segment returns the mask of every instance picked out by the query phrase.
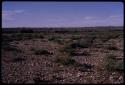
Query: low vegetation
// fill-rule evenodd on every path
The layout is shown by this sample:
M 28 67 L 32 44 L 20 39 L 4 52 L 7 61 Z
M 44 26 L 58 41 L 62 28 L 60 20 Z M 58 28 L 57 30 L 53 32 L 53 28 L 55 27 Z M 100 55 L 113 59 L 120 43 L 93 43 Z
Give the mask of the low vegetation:
M 73 65 L 77 65 L 78 64 L 75 60 L 68 57 L 60 57 L 56 59 L 55 62 L 61 64 L 65 66 Z
M 38 55 L 52 55 L 53 53 L 46 51 L 48 50 L 39 49 L 37 50 L 35 50 L 35 54 Z
M 86 51 L 82 51 L 84 52 L 71 52 L 70 55 L 73 56 L 90 56 L 90 53 Z
M 124 67 L 124 63 L 123 60 L 118 60 L 115 58 L 117 57 L 112 54 L 109 55 L 106 56 L 108 57 L 106 57 L 104 65 L 105 65 L 105 69 L 112 71 L 117 71 L 115 70 L 123 71 Z
M 23 58 L 16 58 L 12 60 L 14 61 L 12 62 L 21 62 L 26 60 Z
M 59 83 L 63 84 L 67 83 L 90 84 L 90 83 L 95 84 L 100 84 L 98 83 L 107 84 L 105 83 L 114 84 L 120 84 L 124 82 L 124 78 L 123 80 L 124 74 L 124 64 L 123 45 L 124 47 L 123 38 L 123 30 L 120 29 L 114 30 L 114 28 L 109 30 L 110 29 L 104 29 L 100 27 L 96 27 L 99 29 L 93 29 L 88 28 L 82 29 L 83 28 L 74 29 L 76 28 L 64 29 L 58 29 L 50 28 L 36 29 L 38 28 L 30 29 L 24 29 L 26 28 L 20 29 L 17 28 L 13 29 L 6 29 L 2 34 L 2 41 L 1 45 L 2 49 L 1 57 L 1 63 L 2 67 L 1 70 L 2 78 L 2 82 L 7 83 L 29 83 L 44 84 Z

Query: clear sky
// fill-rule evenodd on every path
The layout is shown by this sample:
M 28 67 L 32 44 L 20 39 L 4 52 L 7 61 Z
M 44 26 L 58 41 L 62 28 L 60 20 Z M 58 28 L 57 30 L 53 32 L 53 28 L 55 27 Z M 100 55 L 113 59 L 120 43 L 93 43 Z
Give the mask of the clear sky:
M 2 5 L 2 25 L 3 29 L 5 27 L 79 27 L 96 26 L 123 26 L 123 16 L 124 18 L 123 9 L 123 3 L 121 2 L 3 2 Z

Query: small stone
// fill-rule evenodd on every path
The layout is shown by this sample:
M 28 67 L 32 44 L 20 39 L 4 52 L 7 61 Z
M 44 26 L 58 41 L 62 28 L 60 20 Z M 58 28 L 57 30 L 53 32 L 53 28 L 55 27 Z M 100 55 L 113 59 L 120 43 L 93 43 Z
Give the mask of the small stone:
M 120 75 L 119 80 L 123 80 L 123 76 L 121 76 Z
M 117 73 L 113 72 L 112 75 L 115 75 Z
M 78 72 L 77 77 L 80 77 L 81 75 L 81 73 L 79 73 Z

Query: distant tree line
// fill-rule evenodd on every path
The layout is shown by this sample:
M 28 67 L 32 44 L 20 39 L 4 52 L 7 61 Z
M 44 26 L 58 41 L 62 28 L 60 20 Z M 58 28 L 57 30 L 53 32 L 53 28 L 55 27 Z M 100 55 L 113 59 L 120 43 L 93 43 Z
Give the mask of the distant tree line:
M 84 31 L 82 32 L 90 31 L 88 32 L 92 31 L 91 32 L 99 30 L 110 30 L 108 31 L 113 30 L 119 31 L 123 30 L 123 27 L 119 27 L 115 26 L 117 27 L 108 26 L 106 27 L 71 27 L 67 28 L 69 27 L 65 28 L 2 28 L 2 33 L 36 33 L 43 32 L 48 33 L 52 32 L 57 33 L 74 33 Z
M 22 33 L 32 33 L 35 32 L 31 29 L 23 29 L 19 32 Z

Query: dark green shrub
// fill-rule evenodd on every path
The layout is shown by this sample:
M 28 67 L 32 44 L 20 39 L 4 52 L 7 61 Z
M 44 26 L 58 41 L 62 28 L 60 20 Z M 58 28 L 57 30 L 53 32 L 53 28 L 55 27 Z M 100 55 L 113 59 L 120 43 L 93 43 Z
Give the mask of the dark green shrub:
M 63 65 L 72 65 L 76 64 L 76 61 L 70 58 L 66 58 L 68 57 L 64 58 L 58 58 L 54 61 L 57 63 L 59 63 Z
M 117 61 L 116 56 L 112 55 L 108 55 L 105 60 L 104 67 L 105 65 L 105 69 L 112 71 L 123 71 L 124 69 L 124 64 L 123 60 L 118 60 Z
M 95 66 L 93 65 L 84 63 L 84 64 L 81 65 L 79 69 L 79 71 L 84 72 L 91 72 L 93 67 Z
M 74 51 L 74 49 L 79 48 L 87 48 L 91 46 L 92 46 L 93 40 L 93 38 L 84 38 L 86 39 L 82 39 L 80 40 L 67 45 L 67 46 L 64 47 L 62 51 L 69 52 L 70 53 Z
M 118 60 L 120 61 L 117 61 L 116 65 L 114 67 L 115 70 L 119 71 L 123 71 L 124 69 L 124 61 L 122 60 Z
M 13 51 L 17 52 L 21 52 L 23 51 L 14 46 L 9 44 L 8 42 L 3 42 L 2 45 L 2 49 L 8 51 Z
M 35 54 L 38 55 L 52 55 L 54 53 L 51 53 L 46 50 L 41 49 L 39 50 L 35 50 Z
M 75 51 L 74 50 L 70 45 L 67 45 L 62 49 L 59 51 L 64 52 L 70 53 Z
M 35 78 L 33 78 L 33 80 L 35 83 L 36 84 L 48 84 L 52 82 L 53 81 L 43 79 L 43 81 L 41 78 L 37 77 Z
M 40 38 L 43 39 L 45 37 L 42 35 L 40 35 Z
M 16 58 L 12 60 L 14 61 L 12 62 L 21 62 L 26 60 L 23 58 Z
M 87 48 L 91 46 L 92 46 L 93 42 L 93 38 L 84 38 L 86 39 L 82 39 L 77 42 L 78 47 L 83 48 Z
M 32 33 L 35 32 L 31 29 L 23 29 L 19 32 L 22 33 Z
M 114 46 L 110 45 L 112 46 L 107 47 L 107 49 L 112 50 L 117 50 L 119 49 L 115 46 Z
M 90 55 L 89 52 L 83 51 L 85 52 L 70 52 L 70 55 L 73 56 L 89 56 Z
M 53 36 L 48 39 L 50 41 L 54 41 L 61 38 L 57 37 L 59 36 Z

